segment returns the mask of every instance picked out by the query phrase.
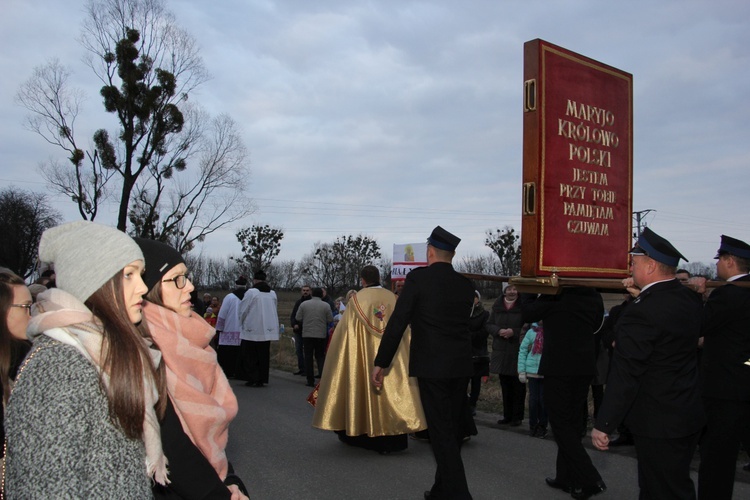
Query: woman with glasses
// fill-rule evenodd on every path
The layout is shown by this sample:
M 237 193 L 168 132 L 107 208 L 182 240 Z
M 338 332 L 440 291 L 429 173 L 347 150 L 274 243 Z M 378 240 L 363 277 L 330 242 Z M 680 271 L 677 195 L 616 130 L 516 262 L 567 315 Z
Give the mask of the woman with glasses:
M 31 295 L 23 279 L 8 269 L 0 268 L 0 320 L 0 381 L 2 385 L 2 398 L 3 410 L 0 414 L 0 433 L 4 443 L 4 410 L 9 398 L 12 384 L 16 377 L 19 365 L 30 349 L 30 344 L 27 340 L 26 331 L 30 318 L 30 310 L 32 302 Z M 4 455 L 4 450 L 0 450 L 0 460 Z
M 86 221 L 58 225 L 44 232 L 39 245 L 39 259 L 54 264 L 57 286 L 39 295 L 26 331 L 33 344 L 30 352 L 19 368 L 5 414 L 6 448 L 4 483 L 6 499 L 58 498 L 150 498 L 152 481 L 167 483 L 167 467 L 161 444 L 157 417 L 160 379 L 155 370 L 155 360 L 135 325 L 142 321 L 142 295 L 148 291 L 141 278 L 144 262 L 140 249 L 130 237 L 115 229 Z M 26 313 L 31 298 L 26 294 L 11 303 L 12 314 Z
M 144 305 L 144 322 L 140 328 L 145 338 L 152 338 L 162 355 L 169 397 L 167 409 L 161 425 L 163 447 L 169 462 L 171 483 L 166 487 L 155 485 L 154 494 L 156 498 L 220 498 L 245 499 L 246 492 L 241 480 L 234 474 L 225 452 L 228 439 L 228 426 L 238 412 L 237 400 L 222 370 L 217 363 L 216 352 L 208 345 L 216 330 L 191 308 L 191 292 L 195 289 L 189 278 L 188 269 L 180 253 L 168 245 L 156 241 L 136 238 L 145 257 L 146 267 L 144 278 L 148 291 Z

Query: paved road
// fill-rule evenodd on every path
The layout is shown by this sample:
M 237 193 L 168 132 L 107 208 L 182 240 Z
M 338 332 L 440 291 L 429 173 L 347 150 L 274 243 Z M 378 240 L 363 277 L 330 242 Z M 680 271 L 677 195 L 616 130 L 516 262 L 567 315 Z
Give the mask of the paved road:
M 332 433 L 312 428 L 310 424 L 313 411 L 305 399 L 309 392 L 304 378 L 280 371 L 272 371 L 270 385 L 264 388 L 250 388 L 237 381 L 231 381 L 239 402 L 239 414 L 230 431 L 229 458 L 249 488 L 252 500 L 381 499 L 422 499 L 423 492 L 431 486 L 435 467 L 429 444 L 410 440 L 408 450 L 387 456 L 345 445 Z M 543 477 L 553 475 L 556 447 L 554 441 L 527 437 L 522 430 L 500 430 L 495 424 L 498 415 L 480 413 L 477 418 L 479 434 L 464 446 L 463 455 L 469 486 L 475 500 L 508 499 L 564 499 L 570 496 L 546 487 Z M 609 488 L 600 498 L 604 500 L 636 499 L 638 495 L 635 460 L 630 449 L 611 452 L 588 451 Z M 750 498 L 750 474 L 739 470 L 738 475 L 744 480 L 735 484 L 735 498 Z

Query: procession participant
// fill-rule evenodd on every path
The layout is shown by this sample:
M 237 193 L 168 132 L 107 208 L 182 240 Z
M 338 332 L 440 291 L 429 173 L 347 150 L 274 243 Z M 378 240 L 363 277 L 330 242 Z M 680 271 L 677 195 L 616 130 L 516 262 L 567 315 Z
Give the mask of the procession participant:
M 5 435 L 3 422 L 4 418 L 4 412 L 10 396 L 11 389 L 21 362 L 26 357 L 31 345 L 26 336 L 26 332 L 31 316 L 32 296 L 24 280 L 9 269 L 0 266 L 0 384 L 2 388 L 2 412 L 0 412 L 0 439 L 4 440 Z M 4 456 L 4 451 L 0 451 L 0 461 Z
M 502 394 L 503 412 L 503 419 L 496 421 L 500 425 L 520 426 L 524 418 L 526 395 L 526 385 L 519 381 L 517 368 L 519 351 L 522 335 L 525 331 L 518 291 L 514 285 L 509 285 L 504 288 L 502 295 L 494 302 L 485 327 L 486 333 L 492 336 L 492 352 L 490 362 L 490 372 L 498 374 Z
M 141 277 L 144 267 L 143 253 L 130 237 L 116 229 L 87 221 L 79 221 L 54 227 L 43 232 L 39 245 L 39 257 L 42 262 L 55 264 L 57 286 L 39 294 L 27 333 L 33 344 L 31 352 L 19 371 L 7 409 L 5 422 L 7 451 L 5 466 L 5 494 L 10 498 L 151 498 L 151 476 L 159 483 L 167 484 L 167 465 L 162 449 L 155 406 L 159 396 L 157 375 L 153 367 L 159 358 L 152 355 L 135 326 L 142 321 L 142 296 L 148 290 Z
M 469 322 L 474 299 L 474 286 L 470 280 L 454 270 L 452 260 L 460 239 L 438 225 L 427 240 L 427 266 L 415 269 L 407 275 L 404 286 L 383 336 L 372 373 L 372 381 L 375 386 L 387 390 L 384 380 L 385 371 L 391 364 L 407 327 L 410 323 L 412 334 L 409 367 L 409 375 L 417 377 L 421 399 L 430 435 L 430 442 L 437 464 L 435 480 L 431 490 L 425 491 L 424 498 L 461 500 L 471 498 L 460 453 L 461 444 L 465 436 L 466 417 L 469 413 L 466 389 L 473 370 Z
M 239 276 L 235 282 L 235 289 L 225 297 L 222 306 L 218 312 L 217 319 L 215 327 L 218 335 L 217 359 L 226 376 L 231 379 L 236 377 L 240 354 L 241 336 L 241 324 L 239 318 L 239 306 L 247 288 L 247 279 L 243 276 Z
M 295 316 L 296 321 L 302 325 L 302 336 L 304 349 L 307 386 L 315 387 L 314 379 L 320 377 L 324 368 L 325 356 L 325 348 L 328 335 L 328 324 L 333 321 L 333 315 L 330 306 L 323 300 L 323 292 L 322 288 L 317 287 L 312 290 L 312 298 L 301 303 Z M 314 376 L 314 361 L 318 364 L 318 375 Z
M 698 497 L 702 499 L 732 499 L 737 457 L 741 438 L 750 432 L 750 367 L 747 363 L 750 358 L 750 289 L 732 285 L 732 283 L 750 282 L 750 244 L 722 234 L 720 247 L 715 258 L 718 278 L 729 283 L 713 290 L 704 306 L 701 334 L 704 338 L 701 368 L 703 401 L 708 420 L 707 428 L 701 439 L 699 450 L 701 458 L 698 481 Z M 693 278 L 692 283 L 698 284 L 698 292 L 703 293 L 705 289 L 705 278 Z
M 633 435 L 637 454 L 641 498 L 668 499 L 695 499 L 695 488 L 689 473 L 691 461 L 702 429 L 706 421 L 700 397 L 696 352 L 700 330 L 702 303 L 700 295 L 682 285 L 674 275 L 682 254 L 668 241 L 646 227 L 631 252 L 631 271 L 634 284 L 639 288 L 638 296 L 623 312 L 615 327 L 615 345 L 604 398 L 592 435 L 592 442 L 597 449 L 608 450 L 609 435 L 623 419 Z
M 266 281 L 266 272 L 257 269 L 253 277 L 253 287 L 245 293 L 239 308 L 240 322 L 242 329 L 241 336 L 242 340 L 239 370 L 247 381 L 244 385 L 252 387 L 262 387 L 269 382 L 270 360 L 270 349 L 271 341 L 279 341 L 279 323 L 277 309 L 277 297 Z
M 404 340 L 399 346 L 393 362 L 389 369 L 386 387 L 382 390 L 377 390 L 369 384 L 370 372 L 386 326 L 392 316 L 396 298 L 394 294 L 380 285 L 380 275 L 377 267 L 368 264 L 360 272 L 362 289 L 349 300 L 348 306 L 331 339 L 319 388 L 312 425 L 317 428 L 336 431 L 343 442 L 375 451 L 384 454 L 408 448 L 407 434 L 425 429 L 426 425 L 416 380 L 409 378 L 408 371 L 410 332 L 406 331 Z
M 154 485 L 155 498 L 223 498 L 235 500 L 245 499 L 243 483 L 233 472 L 225 451 L 228 440 L 228 428 L 238 411 L 237 400 L 217 360 L 216 353 L 209 345 L 216 332 L 203 318 L 192 310 L 190 296 L 194 288 L 189 278 L 189 271 L 180 253 L 167 244 L 148 239 L 136 238 L 145 258 L 146 269 L 143 278 L 148 289 L 143 306 L 144 322 L 139 326 L 145 338 L 152 338 L 161 353 L 167 388 L 165 416 L 161 422 L 163 447 L 169 463 L 171 483 L 165 487 Z
M 595 373 L 595 353 L 594 334 L 600 327 L 603 320 L 604 306 L 601 296 L 595 289 L 582 287 L 565 287 L 558 295 L 526 296 L 522 298 L 522 320 L 528 323 L 544 321 L 544 343 L 538 373 L 544 377 L 544 401 L 549 421 L 557 446 L 556 475 L 545 479 L 548 486 L 568 492 L 575 498 L 586 498 L 605 491 L 606 486 L 582 443 L 582 420 L 585 414 L 589 386 Z

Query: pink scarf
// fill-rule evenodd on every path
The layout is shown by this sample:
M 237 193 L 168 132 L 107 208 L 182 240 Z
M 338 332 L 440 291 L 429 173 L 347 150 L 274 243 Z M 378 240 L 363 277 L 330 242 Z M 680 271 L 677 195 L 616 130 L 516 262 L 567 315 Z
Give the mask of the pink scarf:
M 228 426 L 238 412 L 238 404 L 230 385 L 218 363 L 215 351 L 208 345 L 215 333 L 214 329 L 197 314 L 193 312 L 190 317 L 183 317 L 168 309 L 144 301 L 144 314 L 150 331 L 162 354 L 166 366 L 167 388 L 184 430 L 213 466 L 222 480 L 227 477 L 228 463 L 225 451 L 228 440 Z

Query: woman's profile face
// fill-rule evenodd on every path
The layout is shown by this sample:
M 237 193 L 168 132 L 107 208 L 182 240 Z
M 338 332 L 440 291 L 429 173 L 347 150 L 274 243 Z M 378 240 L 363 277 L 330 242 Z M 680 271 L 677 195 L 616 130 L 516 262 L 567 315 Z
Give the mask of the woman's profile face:
M 27 339 L 26 332 L 30 319 L 30 309 L 22 305 L 32 305 L 32 298 L 28 288 L 24 285 L 12 285 L 13 295 L 13 299 L 12 306 L 8 308 L 6 322 L 8 329 L 13 336 L 18 339 L 23 340 Z
M 133 324 L 141 323 L 142 317 L 143 294 L 144 296 L 149 290 L 142 279 L 142 273 L 144 269 L 144 262 L 137 259 L 123 269 L 123 286 L 124 302 L 127 308 L 128 317 Z
M 161 292 L 161 299 L 164 305 L 178 314 L 188 318 L 191 314 L 191 308 L 192 304 L 190 294 L 195 288 L 188 278 L 176 278 L 179 276 L 185 276 L 189 273 L 185 263 L 180 263 L 172 268 L 162 277 Z M 187 279 L 184 288 L 178 288 L 177 285 L 181 279 Z

